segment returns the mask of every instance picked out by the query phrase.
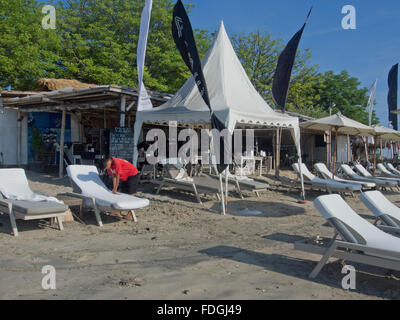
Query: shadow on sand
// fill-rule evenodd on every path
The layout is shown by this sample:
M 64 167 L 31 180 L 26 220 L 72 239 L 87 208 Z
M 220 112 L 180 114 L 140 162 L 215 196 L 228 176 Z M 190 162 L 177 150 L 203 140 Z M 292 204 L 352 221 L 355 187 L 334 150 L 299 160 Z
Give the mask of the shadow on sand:
M 228 213 L 233 216 L 254 217 L 285 217 L 303 214 L 307 211 L 302 207 L 291 205 L 287 203 L 266 202 L 261 199 L 259 200 L 239 200 L 241 199 L 230 201 L 228 203 Z M 220 211 L 220 202 L 216 202 L 212 207 L 212 211 Z
M 201 250 L 199 252 L 216 258 L 227 259 L 238 262 L 263 268 L 270 271 L 301 279 L 318 283 L 342 290 L 341 284 L 342 280 L 345 275 L 341 273 L 342 265 L 338 260 L 326 264 L 316 279 L 312 280 L 307 277 L 315 266 L 316 261 L 306 260 L 278 254 L 272 254 L 262 253 L 236 247 L 223 245 Z M 391 278 L 388 274 L 388 270 L 356 264 L 353 264 L 357 271 L 356 280 L 357 289 L 353 291 L 374 297 L 394 299 L 400 299 L 400 280 L 398 280 L 399 274 L 395 278 Z M 287 242 L 294 240 L 301 239 L 301 237 L 291 235 L 279 234 L 268 236 L 265 238 Z

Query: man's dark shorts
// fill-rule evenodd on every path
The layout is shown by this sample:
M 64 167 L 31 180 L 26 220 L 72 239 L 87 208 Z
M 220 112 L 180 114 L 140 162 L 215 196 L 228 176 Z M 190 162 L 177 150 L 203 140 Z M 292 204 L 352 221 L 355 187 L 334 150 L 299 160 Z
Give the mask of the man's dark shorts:
M 133 176 L 131 176 L 125 181 L 120 181 L 120 192 L 131 195 L 136 193 L 138 184 L 139 182 L 139 174 Z

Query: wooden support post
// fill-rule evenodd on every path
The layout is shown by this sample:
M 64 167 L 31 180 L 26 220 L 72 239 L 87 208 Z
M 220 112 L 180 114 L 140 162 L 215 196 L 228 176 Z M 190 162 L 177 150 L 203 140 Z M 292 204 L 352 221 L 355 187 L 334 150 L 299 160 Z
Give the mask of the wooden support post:
M 327 153 L 327 162 L 329 165 L 329 169 L 332 169 L 332 163 L 331 159 L 332 151 L 332 129 L 330 129 L 329 134 Z
M 338 127 L 335 127 L 335 142 L 334 151 L 333 162 L 332 179 L 334 179 L 335 171 L 336 160 L 337 154 L 337 143 L 338 131 Z
M 22 114 L 18 108 L 17 117 L 17 130 L 18 128 L 17 137 L 17 164 L 19 168 L 22 164 L 22 122 L 21 124 L 22 120 L 21 121 Z
M 79 114 L 80 119 L 79 117 L 80 123 L 80 143 L 82 143 L 86 142 L 85 133 L 83 122 L 83 116 L 81 111 Z
M 350 135 L 347 135 L 347 163 L 350 163 L 351 159 L 351 152 L 350 139 Z
M 126 113 L 125 115 L 126 109 L 126 96 L 122 95 L 124 96 L 121 96 L 120 113 L 120 127 L 125 127 L 125 123 Z
M 314 149 L 315 139 L 315 135 L 311 135 L 311 140 L 310 138 L 311 144 L 310 152 L 311 154 L 311 164 L 313 167 L 314 161 Z
M 363 139 L 365 148 L 365 153 L 366 161 L 368 164 L 369 160 L 369 146 L 368 137 L 365 137 Z M 364 139 L 365 138 L 365 141 Z
M 64 156 L 64 151 L 65 133 L 66 115 L 66 109 L 63 109 L 62 114 L 61 133 L 60 143 L 60 147 L 59 170 L 59 178 L 63 178 Z

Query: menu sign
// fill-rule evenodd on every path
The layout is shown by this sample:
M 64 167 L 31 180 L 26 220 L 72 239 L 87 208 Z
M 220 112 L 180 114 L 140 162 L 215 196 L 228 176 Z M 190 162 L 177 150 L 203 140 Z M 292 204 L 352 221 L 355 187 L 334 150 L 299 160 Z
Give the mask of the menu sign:
M 110 132 L 110 139 L 109 143 L 110 151 L 110 156 L 122 159 L 129 161 L 132 161 L 133 157 L 133 151 L 134 145 L 133 132 L 130 128 L 114 127 Z

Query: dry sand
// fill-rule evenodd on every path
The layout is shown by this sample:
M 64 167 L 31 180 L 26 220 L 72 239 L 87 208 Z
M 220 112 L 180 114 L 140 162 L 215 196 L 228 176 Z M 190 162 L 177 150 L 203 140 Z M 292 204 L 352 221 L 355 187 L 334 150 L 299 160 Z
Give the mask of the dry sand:
M 171 190 L 162 191 L 158 197 L 150 185 L 142 185 L 139 195 L 150 199 L 150 206 L 143 210 L 137 210 L 138 222 L 125 221 L 103 215 L 104 227 L 100 228 L 95 223 L 94 215 L 89 212 L 84 215 L 84 224 L 77 222 L 65 223 L 65 231 L 60 231 L 52 227 L 45 221 L 17 221 L 20 237 L 12 237 L 8 216 L 0 216 L 0 299 L 382 299 L 400 299 L 400 273 L 391 273 L 386 270 L 357 265 L 357 290 L 346 291 L 341 288 L 341 263 L 333 258 L 325 267 L 315 281 L 309 280 L 308 275 L 320 257 L 292 249 L 294 241 L 317 235 L 332 236 L 332 230 L 312 205 L 312 200 L 320 193 L 316 192 L 308 193 L 309 204 L 301 205 L 296 203 L 296 193 L 274 183 L 268 178 L 264 179 L 271 182 L 272 191 L 265 192 L 259 199 L 250 194 L 243 200 L 231 197 L 229 203 L 229 216 L 222 216 L 217 213 L 219 205 L 214 197 L 203 197 L 204 205 L 197 204 L 193 195 Z M 71 190 L 67 179 L 60 180 L 48 175 L 26 172 L 33 190 L 53 196 Z M 56 269 L 57 290 L 44 291 L 41 286 L 42 277 L 41 270 L 44 265 L 53 265 Z M 366 218 L 374 219 L 358 198 L 348 198 L 349 204 Z M 246 208 L 263 212 L 258 216 L 243 216 L 238 213 Z M 399 202 L 399 193 L 386 193 L 392 201 Z

